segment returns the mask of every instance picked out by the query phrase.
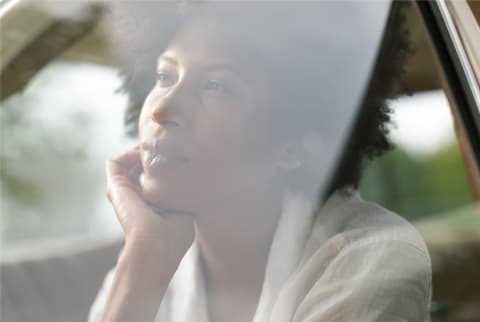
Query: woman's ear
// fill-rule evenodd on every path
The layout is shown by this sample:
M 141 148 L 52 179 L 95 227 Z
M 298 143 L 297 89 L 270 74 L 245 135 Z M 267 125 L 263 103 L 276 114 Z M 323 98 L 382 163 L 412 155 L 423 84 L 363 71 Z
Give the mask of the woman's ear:
M 301 154 L 301 147 L 299 142 L 290 141 L 281 146 L 277 166 L 282 169 L 296 169 L 302 167 Z

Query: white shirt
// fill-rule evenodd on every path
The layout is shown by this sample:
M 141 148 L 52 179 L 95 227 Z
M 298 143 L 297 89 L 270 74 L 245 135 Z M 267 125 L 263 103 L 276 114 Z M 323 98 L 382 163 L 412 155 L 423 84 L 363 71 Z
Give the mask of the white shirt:
M 255 322 L 385 321 L 429 321 L 431 293 L 431 271 L 429 254 L 423 240 L 412 226 L 401 217 L 375 204 L 363 201 L 357 192 L 350 191 L 333 195 L 319 211 L 313 211 L 313 203 L 300 196 L 289 196 L 286 200 L 270 250 L 261 294 L 254 318 Z M 209 322 L 204 281 L 199 261 L 198 246 L 194 243 L 181 262 L 171 282 L 157 314 L 155 322 Z M 95 322 L 99 320 L 113 280 L 114 269 L 108 274 L 91 310 L 88 322 Z

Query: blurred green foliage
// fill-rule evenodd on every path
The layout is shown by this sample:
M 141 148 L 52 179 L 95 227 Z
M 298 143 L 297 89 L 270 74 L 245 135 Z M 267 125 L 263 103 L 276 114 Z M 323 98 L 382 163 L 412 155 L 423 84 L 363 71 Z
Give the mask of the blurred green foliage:
M 21 109 L 9 108 L 5 106 L 0 107 L 1 141 L 0 151 L 1 153 L 0 176 L 0 181 L 3 195 L 8 198 L 30 206 L 38 204 L 41 199 L 41 189 L 30 181 L 23 178 L 14 171 L 16 155 L 22 154 L 27 150 L 29 145 L 23 136 L 11 135 L 16 132 L 23 132 L 28 133 L 29 126 L 25 116 Z
M 26 176 L 19 164 L 25 165 L 25 160 L 34 160 L 35 164 L 40 160 L 58 159 L 63 160 L 82 160 L 86 158 L 86 144 L 89 133 L 89 128 L 91 121 L 90 116 L 82 112 L 75 113 L 70 119 L 66 120 L 68 128 L 50 128 L 47 122 L 32 117 L 32 104 L 26 98 L 19 95 L 1 103 L 0 108 L 1 140 L 0 145 L 0 184 L 2 192 L 2 196 L 15 203 L 30 207 L 37 207 L 42 202 L 45 186 Z M 47 171 L 44 169 L 36 169 L 40 171 Z
M 464 206 L 473 202 L 469 184 L 466 175 L 464 163 L 457 142 L 452 142 L 434 153 L 422 156 L 410 154 L 401 148 L 396 149 L 368 165 L 360 184 L 360 189 L 365 199 L 374 201 L 400 214 L 409 220 L 416 219 Z

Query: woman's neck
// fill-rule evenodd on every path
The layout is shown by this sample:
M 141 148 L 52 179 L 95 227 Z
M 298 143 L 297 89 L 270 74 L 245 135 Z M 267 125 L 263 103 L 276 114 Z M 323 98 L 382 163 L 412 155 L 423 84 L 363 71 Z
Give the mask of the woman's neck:
M 207 271 L 211 278 L 228 281 L 230 279 L 241 283 L 259 274 L 263 275 L 271 244 L 281 211 L 281 201 L 273 202 L 263 200 L 255 203 L 248 203 L 229 211 L 227 215 L 220 213 L 214 215 L 210 213 L 196 221 L 196 240 Z
M 211 317 L 215 321 L 223 321 L 222 316 L 230 316 L 229 320 L 231 321 L 232 313 L 249 312 L 245 317 L 253 317 L 259 298 L 263 283 L 265 270 L 271 245 L 281 211 L 281 200 L 274 201 L 264 199 L 257 202 L 240 203 L 242 206 L 229 211 L 228 216 L 223 213 L 214 214 L 210 212 L 208 217 L 204 216 L 196 222 L 196 238 L 204 271 Z

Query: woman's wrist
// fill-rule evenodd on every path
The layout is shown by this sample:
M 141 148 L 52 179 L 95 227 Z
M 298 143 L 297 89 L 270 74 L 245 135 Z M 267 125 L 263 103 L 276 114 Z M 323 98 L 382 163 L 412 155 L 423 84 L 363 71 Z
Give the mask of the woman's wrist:
M 188 245 L 181 241 L 177 241 L 173 238 L 162 238 L 155 236 L 143 234 L 131 234 L 125 237 L 125 241 L 124 252 L 128 252 L 130 256 L 145 256 L 154 257 L 161 261 L 163 265 L 170 265 L 176 268 L 192 243 Z
M 161 241 L 151 238 L 137 237 L 133 237 L 125 240 L 124 248 L 118 262 L 123 261 L 139 266 L 142 262 L 145 265 L 150 265 L 152 269 L 148 269 L 145 266 L 146 273 L 157 273 L 156 278 L 168 278 L 175 272 L 186 251 L 177 249 L 171 245 L 167 245 L 165 241 Z M 139 267 L 137 269 L 143 269 Z
M 163 244 L 149 238 L 141 238 L 130 238 L 126 240 L 124 248 L 119 258 L 112 288 L 102 321 L 153 321 L 172 277 L 176 270 L 180 262 L 183 255 L 177 254 L 166 248 Z

